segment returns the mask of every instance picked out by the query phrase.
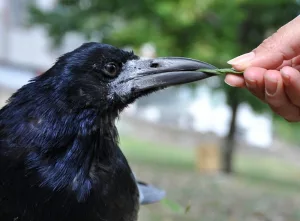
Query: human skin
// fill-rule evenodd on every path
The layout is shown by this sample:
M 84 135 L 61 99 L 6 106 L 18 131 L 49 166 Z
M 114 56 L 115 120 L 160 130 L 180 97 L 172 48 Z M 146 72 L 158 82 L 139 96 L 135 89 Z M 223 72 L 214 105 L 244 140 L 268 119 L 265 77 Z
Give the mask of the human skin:
M 268 104 L 273 111 L 285 119 L 290 122 L 300 122 L 300 56 L 300 18 L 299 16 L 294 19 L 279 29 L 271 36 L 265 40 L 256 48 L 252 51 L 243 55 L 237 57 L 227 62 L 234 68 L 239 71 L 244 71 L 243 77 L 231 74 L 226 74 L 225 82 L 231 86 L 236 87 L 245 88 L 264 102 Z

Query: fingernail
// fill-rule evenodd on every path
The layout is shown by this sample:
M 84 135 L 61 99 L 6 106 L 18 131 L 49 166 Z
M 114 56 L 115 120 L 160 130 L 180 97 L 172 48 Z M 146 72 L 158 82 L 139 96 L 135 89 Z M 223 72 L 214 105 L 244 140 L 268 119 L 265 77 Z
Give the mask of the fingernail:
M 289 85 L 290 83 L 290 77 L 288 73 L 286 73 L 284 69 L 281 69 L 280 71 L 282 76 L 283 82 L 285 85 Z
M 277 91 L 277 87 L 278 83 L 277 78 L 268 76 L 267 78 L 268 82 L 269 83 L 264 84 L 266 85 L 266 89 L 265 87 L 266 92 L 269 96 L 273 96 L 276 92 Z
M 256 81 L 252 80 L 249 80 L 245 81 L 247 88 L 251 89 L 255 89 L 256 87 Z
M 227 62 L 228 64 L 233 65 L 238 65 L 249 62 L 250 61 L 255 57 L 255 53 L 254 52 L 251 52 L 244 54 L 232 59 Z
M 236 87 L 236 86 L 231 84 L 226 81 L 226 79 L 223 81 L 228 85 L 232 87 Z

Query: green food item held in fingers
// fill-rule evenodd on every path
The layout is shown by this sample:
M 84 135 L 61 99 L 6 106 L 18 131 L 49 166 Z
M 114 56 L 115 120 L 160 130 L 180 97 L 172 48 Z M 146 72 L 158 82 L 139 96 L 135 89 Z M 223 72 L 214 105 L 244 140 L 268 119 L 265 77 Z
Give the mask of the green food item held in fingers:
M 241 75 L 244 73 L 241 71 L 236 71 L 235 69 L 229 68 L 226 68 L 222 69 L 200 69 L 196 71 L 202 71 L 200 72 L 215 74 L 219 75 L 230 74 L 236 74 Z

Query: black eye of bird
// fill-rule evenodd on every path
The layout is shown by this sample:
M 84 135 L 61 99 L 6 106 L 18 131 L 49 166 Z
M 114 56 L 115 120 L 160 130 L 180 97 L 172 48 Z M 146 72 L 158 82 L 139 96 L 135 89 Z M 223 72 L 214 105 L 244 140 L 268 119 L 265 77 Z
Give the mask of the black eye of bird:
M 118 73 L 119 68 L 118 65 L 112 62 L 111 62 L 107 64 L 106 64 L 104 68 L 104 72 L 107 76 L 112 77 L 116 77 Z

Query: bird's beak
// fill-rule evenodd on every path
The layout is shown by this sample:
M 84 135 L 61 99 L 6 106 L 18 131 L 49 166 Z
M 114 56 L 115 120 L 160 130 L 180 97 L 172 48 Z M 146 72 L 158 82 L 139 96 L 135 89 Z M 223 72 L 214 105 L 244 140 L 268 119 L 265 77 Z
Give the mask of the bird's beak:
M 154 89 L 158 89 L 179 84 L 188 83 L 200 80 L 213 76 L 212 74 L 208 74 L 196 70 L 203 69 L 213 69 L 217 68 L 207 63 L 187 58 L 175 57 L 163 57 L 165 58 L 145 59 L 131 60 L 124 65 L 122 72 L 126 72 L 127 80 L 131 82 L 131 90 L 136 92 L 149 90 Z

